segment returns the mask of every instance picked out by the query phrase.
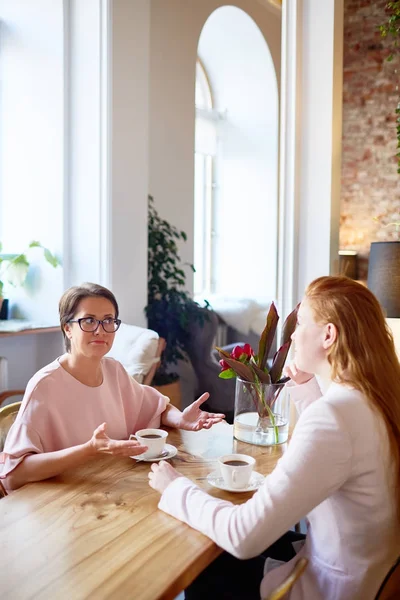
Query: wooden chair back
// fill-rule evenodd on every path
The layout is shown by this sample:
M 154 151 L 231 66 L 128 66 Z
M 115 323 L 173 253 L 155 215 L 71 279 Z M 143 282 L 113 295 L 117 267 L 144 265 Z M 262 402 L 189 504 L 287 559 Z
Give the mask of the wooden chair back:
M 12 403 L 0 408 L 0 452 L 3 450 L 5 441 L 9 430 L 14 422 L 17 415 L 22 402 L 21 401 Z
M 375 598 L 375 600 L 398 600 L 400 597 L 400 556 L 389 571 L 381 585 Z
M 24 390 L 6 390 L 2 392 L 0 392 L 0 408 L 1 408 L 4 402 L 9 398 L 19 396 L 23 396 L 25 392 Z
M 8 495 L 7 492 L 4 487 L 0 479 L 0 499 Z
M 164 338 L 160 337 L 158 341 L 157 351 L 154 360 L 153 365 L 143 379 L 143 384 L 151 386 L 154 375 L 158 368 L 161 358 L 162 353 L 166 346 L 166 341 Z
M 273 591 L 263 600 L 283 600 L 291 589 L 295 583 L 303 573 L 308 563 L 308 559 L 304 558 L 300 558 L 295 564 L 295 565 L 291 572 L 285 580 Z

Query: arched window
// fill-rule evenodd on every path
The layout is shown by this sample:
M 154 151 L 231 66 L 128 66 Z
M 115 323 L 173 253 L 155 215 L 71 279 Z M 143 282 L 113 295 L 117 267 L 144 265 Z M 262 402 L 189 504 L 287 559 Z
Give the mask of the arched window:
M 249 298 L 264 302 L 276 298 L 278 237 L 278 88 L 276 72 L 268 45 L 258 26 L 246 12 L 234 6 L 224 6 L 215 10 L 206 21 L 199 38 L 196 74 L 195 243 L 195 293 L 212 301 L 212 295 L 235 298 Z

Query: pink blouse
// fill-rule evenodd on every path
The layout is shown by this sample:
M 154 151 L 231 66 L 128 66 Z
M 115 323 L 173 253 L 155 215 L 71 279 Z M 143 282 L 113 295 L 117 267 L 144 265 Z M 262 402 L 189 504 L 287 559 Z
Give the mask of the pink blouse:
M 169 402 L 168 398 L 153 388 L 139 384 L 131 378 L 120 363 L 111 358 L 102 359 L 103 381 L 100 386 L 90 387 L 80 382 L 65 370 L 57 359 L 36 373 L 28 383 L 21 407 L 6 439 L 2 461 L 0 457 L 0 478 L 4 478 L 29 454 L 55 451 L 82 444 L 90 440 L 95 429 L 104 422 L 107 424 L 106 434 L 113 439 L 128 439 L 129 435 L 144 427 L 160 425 L 161 415 Z

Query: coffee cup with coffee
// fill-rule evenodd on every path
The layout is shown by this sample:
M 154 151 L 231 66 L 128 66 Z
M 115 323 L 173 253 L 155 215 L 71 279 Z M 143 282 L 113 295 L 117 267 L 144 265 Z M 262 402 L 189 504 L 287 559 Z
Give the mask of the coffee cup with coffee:
M 220 472 L 226 486 L 235 489 L 245 488 L 248 484 L 256 461 L 252 456 L 241 454 L 228 454 L 230 455 L 225 455 L 219 458 L 218 461 Z
M 163 451 L 166 441 L 168 434 L 166 431 L 159 429 L 150 428 L 138 430 L 135 434 L 130 435 L 130 439 L 136 439 L 140 444 L 148 447 L 148 450 L 144 453 L 137 456 L 138 457 L 146 459 L 159 457 Z

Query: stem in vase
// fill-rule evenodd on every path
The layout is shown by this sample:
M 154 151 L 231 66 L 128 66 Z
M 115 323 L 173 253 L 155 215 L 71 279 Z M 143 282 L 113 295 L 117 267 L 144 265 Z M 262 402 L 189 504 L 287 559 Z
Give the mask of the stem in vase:
M 276 424 L 275 416 L 272 410 L 269 405 L 268 401 L 265 400 L 265 390 L 263 385 L 255 381 L 256 391 L 263 408 L 267 410 L 268 414 L 274 433 L 275 443 L 278 444 L 279 442 L 279 432 L 278 427 Z M 278 389 L 278 394 L 282 390 Z M 260 414 L 260 419 L 264 419 L 263 418 Z

